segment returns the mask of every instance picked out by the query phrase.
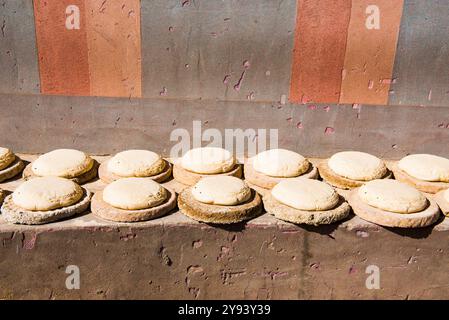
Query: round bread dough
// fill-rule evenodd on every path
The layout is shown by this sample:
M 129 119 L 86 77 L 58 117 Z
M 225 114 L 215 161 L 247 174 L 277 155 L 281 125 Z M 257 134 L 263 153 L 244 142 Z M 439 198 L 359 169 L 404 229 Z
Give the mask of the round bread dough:
M 15 159 L 16 158 L 14 154 L 10 149 L 6 148 L 0 147 L 0 170 L 2 170 L 8 167 Z
M 449 189 L 448 189 L 444 191 L 443 196 L 445 200 L 449 203 Z
M 47 211 L 69 206 L 79 201 L 83 195 L 83 190 L 79 185 L 72 181 L 64 178 L 47 176 L 49 177 L 37 177 L 23 183 L 13 192 L 12 197 L 13 202 L 18 206 L 24 209 L 34 211 Z
M 151 151 L 145 150 L 126 150 L 128 151 L 119 152 L 107 162 L 107 169 L 114 174 L 123 177 L 146 177 L 153 176 L 162 172 L 165 167 L 165 162 L 161 155 Z
M 57 149 L 39 156 L 32 164 L 32 170 L 35 175 L 40 176 L 55 176 L 67 178 L 74 178 L 92 169 L 94 163 L 93 159 L 83 152 L 72 149 Z
M 359 188 L 358 195 L 361 200 L 373 207 L 391 212 L 408 214 L 406 213 L 415 213 L 424 210 L 427 205 L 427 199 L 423 194 L 414 188 L 406 184 L 396 180 L 386 179 L 376 179 L 368 182 Z
M 277 200 L 286 205 L 299 210 L 314 211 L 323 211 L 332 209 L 336 207 L 339 201 L 339 195 L 332 187 L 325 183 L 314 179 L 298 178 L 292 179 L 284 180 L 277 184 L 271 191 L 271 195 Z
M 433 155 L 427 154 L 414 154 L 405 157 L 401 159 L 398 163 L 398 167 L 409 175 L 417 179 L 434 182 L 449 182 L 449 159 Z
M 181 166 L 185 169 L 192 172 L 200 174 L 212 174 L 225 173 L 230 171 L 235 165 L 235 159 L 231 152 L 222 148 L 214 147 L 206 147 L 202 148 L 197 148 L 189 150 L 181 159 Z
M 263 174 L 273 177 L 282 177 L 280 178 L 295 177 L 304 173 L 308 170 L 310 165 L 307 159 L 295 152 L 284 149 L 270 149 L 272 150 L 263 151 L 252 158 L 253 169 Z
M 240 204 L 248 200 L 251 196 L 251 190 L 247 184 L 241 179 L 231 176 L 215 176 L 211 177 L 206 177 L 202 179 L 192 187 L 192 195 L 196 200 L 206 204 L 220 205 L 231 206 Z
M 350 179 L 354 180 L 367 181 L 375 179 L 379 179 L 385 176 L 387 172 L 387 168 L 382 160 L 370 154 L 356 151 L 346 151 L 344 152 L 340 152 L 333 155 L 329 158 L 328 163 L 329 168 L 338 175 Z
M 103 200 L 112 206 L 120 209 L 129 210 L 136 210 L 152 208 L 164 202 L 167 198 L 167 193 L 166 189 L 156 182 L 149 178 L 123 178 L 115 181 L 105 187 L 103 191 Z

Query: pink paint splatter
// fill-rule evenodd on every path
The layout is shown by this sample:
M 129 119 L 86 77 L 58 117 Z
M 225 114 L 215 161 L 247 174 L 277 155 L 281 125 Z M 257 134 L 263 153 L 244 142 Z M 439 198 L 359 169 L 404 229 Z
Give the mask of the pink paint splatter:
M 306 104 L 306 103 L 310 102 L 310 98 L 309 100 L 305 95 L 302 95 L 301 98 L 301 102 L 302 104 Z
M 230 75 L 226 75 L 223 80 L 223 83 L 226 84 L 228 83 L 230 79 Z
M 315 105 L 310 105 L 309 104 L 308 109 L 312 110 L 316 110 L 317 108 L 317 106 Z
M 37 238 L 37 234 L 35 233 L 30 234 L 24 233 L 26 234 L 23 234 L 22 244 L 22 248 L 26 250 L 31 250 L 34 248 Z
M 236 91 L 240 91 L 241 86 L 243 82 L 245 74 L 246 74 L 246 70 L 244 70 L 241 75 L 238 81 L 234 86 L 234 88 Z
M 159 96 L 166 96 L 167 94 L 167 88 L 165 87 L 163 87 L 159 94 L 161 95 Z
M 329 112 L 330 108 L 329 106 L 325 106 L 324 108 L 323 106 L 323 110 L 326 112 Z
M 288 122 L 292 122 L 292 117 L 290 117 L 286 119 Z
M 326 127 L 324 133 L 330 135 L 330 134 L 334 134 L 335 133 L 335 129 L 331 127 Z
M 298 122 L 296 125 L 296 126 L 298 129 L 302 129 L 303 127 L 302 122 Z

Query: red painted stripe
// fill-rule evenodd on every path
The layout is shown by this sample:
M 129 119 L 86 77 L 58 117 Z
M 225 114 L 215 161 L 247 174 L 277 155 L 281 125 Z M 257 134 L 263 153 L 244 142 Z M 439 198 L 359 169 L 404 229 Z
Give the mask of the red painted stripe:
M 387 104 L 392 74 L 403 5 L 403 0 L 353 0 L 346 52 L 341 90 L 340 103 Z M 373 25 L 374 12 L 373 5 L 377 6 L 379 13 L 379 29 L 366 27 L 367 19 L 369 27 Z
M 60 0 L 56 1 L 44 0 L 34 0 L 35 20 L 41 84 L 41 92 L 45 94 L 78 95 L 89 95 L 90 91 L 86 29 L 86 23 L 84 13 L 84 1 L 80 0 Z M 80 30 L 68 30 L 66 27 L 66 8 L 70 5 L 75 5 L 79 8 L 80 14 Z
M 87 28 L 87 37 L 88 41 L 91 94 L 95 96 L 136 97 L 141 97 L 141 46 L 140 23 L 140 0 L 117 0 L 113 1 L 95 0 L 86 0 Z
M 297 13 L 290 92 L 290 102 L 301 102 L 334 103 L 339 101 L 341 82 L 341 74 L 344 62 L 347 32 L 350 17 L 351 5 L 351 0 L 322 0 L 318 1 L 308 0 L 297 0 Z

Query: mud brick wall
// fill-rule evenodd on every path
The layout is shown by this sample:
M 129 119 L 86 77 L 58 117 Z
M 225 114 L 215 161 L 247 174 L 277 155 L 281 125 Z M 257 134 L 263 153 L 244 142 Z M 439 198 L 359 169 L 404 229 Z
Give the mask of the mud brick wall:
M 301 227 L 281 222 L 270 216 L 264 215 L 245 224 L 219 228 L 194 222 L 178 212 L 154 221 L 129 225 L 102 222 L 90 214 L 46 226 L 22 227 L 5 225 L 0 219 L 0 298 L 65 299 L 89 298 L 94 299 L 118 299 L 123 298 L 146 299 L 382 299 L 445 299 L 449 296 L 447 266 L 449 262 L 448 247 L 449 238 L 447 222 L 428 228 L 417 230 L 401 230 L 381 228 L 354 218 L 341 224 L 318 227 Z M 65 268 L 70 265 L 79 266 L 80 290 L 68 290 L 65 284 L 68 275 Z M 380 289 L 368 289 L 366 284 L 371 264 L 379 267 Z
M 448 55 L 449 3 L 445 0 L 428 1 L 410 0 L 343 0 L 333 1 L 287 0 L 238 1 L 198 0 L 140 0 L 118 1 L 86 0 L 0 0 L 0 93 L 17 94 L 41 94 L 178 99 L 289 101 L 296 103 L 334 103 L 388 105 L 449 106 L 449 70 Z

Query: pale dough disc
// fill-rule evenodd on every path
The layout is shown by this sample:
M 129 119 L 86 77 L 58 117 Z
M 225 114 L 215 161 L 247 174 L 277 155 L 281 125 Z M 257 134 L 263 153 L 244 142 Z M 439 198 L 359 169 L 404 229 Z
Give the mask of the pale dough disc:
M 18 206 L 24 209 L 32 211 L 47 211 L 69 206 L 80 200 L 83 195 L 83 190 L 79 185 L 70 180 L 64 178 L 47 176 L 49 177 L 38 177 L 27 181 L 21 184 L 12 194 L 12 201 Z
M 229 206 L 206 204 L 196 200 L 193 196 L 191 191 L 191 187 L 190 187 L 183 190 L 178 197 L 178 206 L 181 212 L 191 218 L 203 222 L 217 224 L 230 224 L 248 220 L 261 214 L 263 210 L 262 202 L 260 196 L 253 189 L 250 198 L 245 202 L 239 205 Z
M 149 177 L 161 173 L 164 169 L 166 164 L 163 158 L 158 154 L 154 152 L 146 150 L 126 150 L 118 153 L 107 162 L 107 167 L 110 172 L 121 177 Z
M 284 149 L 271 149 L 258 154 L 251 159 L 253 166 L 256 171 L 272 177 L 281 177 L 285 178 L 298 176 L 306 172 L 309 168 L 310 164 L 306 158 L 295 152 Z
M 443 196 L 445 200 L 449 203 L 449 189 L 448 189 L 444 191 Z
M 388 227 L 411 228 L 416 228 L 429 226 L 438 221 L 440 214 L 440 210 L 436 202 L 430 198 L 428 200 L 428 205 L 424 209 L 414 213 L 404 214 L 383 210 L 369 205 L 360 199 L 358 189 L 350 191 L 348 198 L 348 201 L 356 215 L 365 220 L 379 225 Z
M 189 150 L 181 159 L 181 166 L 185 169 L 192 172 L 200 174 L 213 174 L 224 173 L 230 171 L 234 167 L 236 162 L 234 156 L 227 150 L 221 148 L 213 147 L 205 147 L 203 148 L 197 148 Z
M 398 163 L 398 167 L 409 175 L 415 178 L 426 181 L 439 182 L 449 182 L 449 159 L 433 155 L 427 154 L 415 154 L 404 157 Z
M 418 212 L 424 210 L 428 205 L 426 197 L 420 192 L 414 188 L 404 183 L 395 180 L 387 179 L 381 179 L 379 180 L 373 180 L 366 183 L 358 189 L 358 195 L 360 199 L 369 205 L 376 208 L 391 212 L 407 214 Z
M 39 156 L 32 164 L 32 172 L 38 176 L 55 176 L 67 178 L 74 178 L 92 169 L 94 163 L 93 159 L 83 152 L 72 149 L 57 149 Z
M 158 205 L 165 201 L 167 197 L 167 193 L 164 187 L 149 178 L 123 178 L 113 182 L 105 187 L 103 191 L 103 200 L 112 206 L 120 209 L 131 210 L 137 210 L 150 208 Z
M 328 167 L 338 175 L 354 180 L 367 181 L 383 178 L 387 172 L 387 168 L 382 160 L 370 154 L 356 151 L 344 151 L 332 155 L 328 161 Z
M 15 159 L 16 158 L 14 154 L 10 149 L 6 148 L 0 147 L 0 170 L 2 170 L 8 167 Z
M 231 206 L 240 204 L 248 200 L 251 195 L 251 190 L 247 184 L 241 179 L 231 176 L 213 176 L 203 178 L 196 184 L 192 188 L 192 194 L 195 199 L 203 203 L 209 204 Z
M 271 195 L 280 202 L 295 209 L 311 211 L 321 211 L 333 209 L 339 203 L 339 195 L 334 189 L 327 184 L 318 180 L 301 178 L 296 178 L 294 179 L 284 180 L 277 184 L 271 191 Z
M 445 216 L 448 216 L 449 212 L 449 189 L 445 190 L 442 190 L 433 195 L 433 198 L 437 203 L 440 209 Z

